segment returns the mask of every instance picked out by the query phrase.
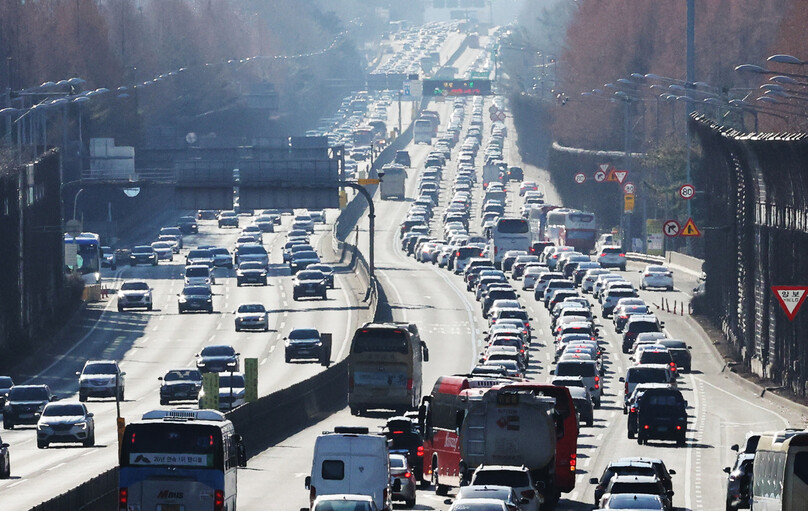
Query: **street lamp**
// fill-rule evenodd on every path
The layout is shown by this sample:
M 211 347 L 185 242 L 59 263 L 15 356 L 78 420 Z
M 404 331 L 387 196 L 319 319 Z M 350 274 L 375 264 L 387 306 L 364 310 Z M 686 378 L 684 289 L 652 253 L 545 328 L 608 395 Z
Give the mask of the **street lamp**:
M 767 61 L 787 64 L 800 65 L 804 65 L 808 64 L 808 61 L 803 61 L 794 56 L 785 54 L 776 54 L 767 58 Z

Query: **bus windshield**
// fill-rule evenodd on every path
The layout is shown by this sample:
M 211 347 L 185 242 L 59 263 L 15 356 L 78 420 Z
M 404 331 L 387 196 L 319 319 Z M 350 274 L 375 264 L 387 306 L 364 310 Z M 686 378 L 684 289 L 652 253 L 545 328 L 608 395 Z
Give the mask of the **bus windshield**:
M 121 466 L 163 466 L 209 468 L 222 468 L 223 463 L 221 430 L 215 426 L 200 424 L 174 423 L 157 423 L 155 424 L 134 424 L 128 425 L 121 452 Z
M 396 352 L 406 354 L 409 350 L 409 344 L 407 340 L 407 335 L 403 330 L 397 329 L 362 329 L 357 331 L 353 341 L 352 349 L 352 353 L 381 352 Z

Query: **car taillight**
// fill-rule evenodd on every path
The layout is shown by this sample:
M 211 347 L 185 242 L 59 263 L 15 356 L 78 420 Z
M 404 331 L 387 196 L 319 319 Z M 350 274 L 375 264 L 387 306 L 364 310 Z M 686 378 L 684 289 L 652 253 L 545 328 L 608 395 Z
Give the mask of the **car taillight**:
M 618 317 L 620 318 L 618 319 L 624 319 L 624 320 L 628 319 L 628 315 L 622 315 Z
M 128 507 L 128 488 L 119 488 L 119 510 L 126 511 Z
M 405 478 L 408 479 L 413 475 L 408 471 L 403 474 L 404 479 Z
M 644 425 L 644 429 L 648 430 L 649 429 L 649 425 L 645 424 L 647 425 Z
M 653 276 L 649 273 L 645 273 L 644 276 L 646 277 L 648 277 Z
M 621 257 L 625 257 L 625 253 L 619 253 L 618 256 Z
M 630 408 L 630 412 L 632 413 L 636 413 L 637 410 L 635 406 L 633 406 Z
M 681 430 L 682 428 L 682 426 L 681 425 L 677 425 L 676 428 L 677 430 Z
M 600 257 L 605 257 L 606 255 L 606 253 L 602 253 L 601 252 Z
M 413 379 L 408 379 L 407 382 L 407 390 L 412 390 L 413 388 Z
M 311 487 L 310 485 L 310 494 L 309 499 L 310 497 L 310 501 L 313 505 L 314 500 L 316 499 L 317 495 L 316 487 L 312 485 Z
M 571 471 L 575 471 L 577 463 L 577 455 L 573 452 L 570 456 L 570 469 Z
M 224 511 L 224 491 L 217 489 L 214 494 L 214 505 L 213 507 L 214 511 Z
M 418 446 L 417 448 L 416 455 L 419 457 L 423 457 L 424 455 L 424 447 L 422 446 Z
M 530 250 L 531 253 L 535 253 L 535 248 L 531 247 Z
M 624 391 L 626 395 L 629 391 L 629 383 L 627 382 L 626 381 L 624 385 L 625 387 Z
M 457 251 L 455 255 L 457 256 L 455 257 L 460 257 L 460 251 Z
M 599 389 L 599 382 L 600 378 L 599 376 L 595 376 L 595 389 Z

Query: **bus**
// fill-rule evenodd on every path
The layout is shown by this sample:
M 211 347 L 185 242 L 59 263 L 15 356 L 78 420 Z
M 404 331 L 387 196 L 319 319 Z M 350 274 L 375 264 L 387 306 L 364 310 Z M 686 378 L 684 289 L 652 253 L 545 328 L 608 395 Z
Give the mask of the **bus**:
M 66 271 L 75 271 L 79 273 L 86 284 L 95 284 L 101 281 L 100 271 L 102 254 L 100 236 L 95 233 L 84 232 L 74 238 L 68 234 L 64 234 L 65 250 L 65 267 Z
M 144 414 L 141 420 L 130 423 L 125 428 L 119 456 L 119 510 L 143 509 L 222 511 L 236 509 L 237 483 L 237 468 L 246 466 L 246 452 L 240 436 L 235 433 L 233 424 L 220 412 L 212 410 L 183 410 L 155 410 Z
M 348 403 L 352 415 L 360 415 L 370 409 L 390 409 L 402 412 L 417 409 L 421 401 L 422 389 L 422 363 L 428 361 L 429 355 L 426 343 L 420 338 L 416 324 L 396 322 L 394 323 L 367 323 L 356 330 L 351 343 L 348 365 L 349 380 Z
M 548 240 L 559 246 L 564 245 L 561 241 L 561 230 L 564 226 L 566 222 L 566 215 L 574 210 L 566 208 L 556 208 L 546 213 L 544 237 Z
M 589 254 L 594 249 L 598 236 L 595 213 L 574 210 L 566 214 L 564 223 L 559 230 L 560 245 L 573 247 L 578 251 L 584 254 Z
M 532 236 L 528 220 L 518 217 L 504 217 L 498 219 L 491 232 L 490 246 L 494 264 L 497 269 L 501 269 L 501 261 L 506 252 L 510 250 L 523 250 L 528 254 L 532 240 Z
M 414 122 L 413 129 L 413 143 L 416 144 L 422 143 L 431 144 L 434 132 L 433 123 L 429 119 L 423 118 L 419 118 Z
M 398 164 L 388 164 L 383 166 L 379 173 L 381 177 L 383 171 L 383 178 L 380 183 L 380 196 L 382 200 L 394 198 L 404 200 L 406 197 L 406 184 L 407 172 L 405 166 Z
M 808 501 L 808 431 L 787 429 L 783 431 L 761 434 L 755 455 L 751 491 L 751 509 L 755 511 L 791 511 L 804 510 Z
M 461 456 L 457 420 L 458 412 L 465 410 L 465 401 L 481 394 L 496 385 L 511 383 L 511 379 L 503 378 L 470 377 L 465 375 L 439 376 L 430 395 L 425 396 L 419 410 L 419 425 L 424 437 L 423 446 L 423 468 L 424 480 L 431 480 L 437 494 L 447 494 L 449 487 L 460 487 L 462 474 L 461 469 Z

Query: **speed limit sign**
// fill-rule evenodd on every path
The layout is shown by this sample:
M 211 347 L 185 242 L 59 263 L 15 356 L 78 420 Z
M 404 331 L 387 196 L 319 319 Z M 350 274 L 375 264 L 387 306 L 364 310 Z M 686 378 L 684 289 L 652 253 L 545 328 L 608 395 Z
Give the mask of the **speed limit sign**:
M 691 184 L 683 184 L 679 189 L 679 194 L 682 199 L 688 200 L 694 197 L 695 191 L 695 187 Z
M 586 175 L 580 172 L 575 174 L 574 178 L 575 182 L 579 184 L 583 184 L 586 180 Z
M 625 194 L 634 194 L 635 192 L 635 186 L 632 182 L 628 182 L 623 185 L 623 189 Z

